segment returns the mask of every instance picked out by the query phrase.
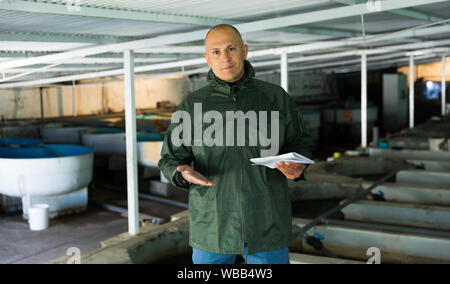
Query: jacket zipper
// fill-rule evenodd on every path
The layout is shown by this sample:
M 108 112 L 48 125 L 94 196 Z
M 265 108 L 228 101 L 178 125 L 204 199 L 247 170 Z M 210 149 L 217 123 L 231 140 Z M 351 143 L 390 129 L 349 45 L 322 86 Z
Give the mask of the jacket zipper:
M 241 198 L 240 202 L 241 204 L 241 221 L 243 242 L 242 245 L 243 245 L 242 250 L 242 254 L 245 254 L 245 243 L 247 242 L 246 238 L 245 221 L 244 215 L 245 213 L 245 199 L 243 187 L 243 172 L 242 163 L 240 163 L 240 170 L 241 168 L 240 175 L 240 182 Z M 238 100 L 237 95 L 235 92 L 235 88 L 231 88 L 230 92 L 233 100 L 234 101 L 235 111 L 238 111 Z

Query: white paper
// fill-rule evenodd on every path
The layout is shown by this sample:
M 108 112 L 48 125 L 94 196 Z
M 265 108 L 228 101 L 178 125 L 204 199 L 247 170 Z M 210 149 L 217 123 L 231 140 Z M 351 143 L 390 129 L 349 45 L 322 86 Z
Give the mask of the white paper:
M 277 162 L 283 162 L 287 161 L 291 162 L 307 164 L 314 164 L 314 161 L 303 156 L 295 152 L 291 152 L 291 153 L 284 154 L 276 156 L 273 156 L 261 158 L 254 158 L 249 160 L 254 164 L 252 165 L 259 165 L 268 167 L 272 169 L 276 167 L 273 165 Z

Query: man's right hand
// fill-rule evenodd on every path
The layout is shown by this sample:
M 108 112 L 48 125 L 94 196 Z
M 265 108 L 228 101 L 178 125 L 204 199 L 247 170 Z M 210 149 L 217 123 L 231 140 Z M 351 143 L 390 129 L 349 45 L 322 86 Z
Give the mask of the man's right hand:
M 177 167 L 177 171 L 179 171 L 182 175 L 185 180 L 193 184 L 196 184 L 204 186 L 212 186 L 216 185 L 215 183 L 206 179 L 203 175 L 196 171 L 191 167 L 187 165 L 181 165 Z

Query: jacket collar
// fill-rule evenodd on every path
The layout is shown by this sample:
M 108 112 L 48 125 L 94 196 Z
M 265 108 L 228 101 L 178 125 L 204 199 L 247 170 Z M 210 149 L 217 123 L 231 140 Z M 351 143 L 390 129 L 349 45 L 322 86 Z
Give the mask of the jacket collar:
M 222 93 L 229 94 L 231 93 L 231 88 L 229 84 L 216 77 L 216 76 L 211 69 L 208 73 L 207 80 L 211 88 Z M 234 86 L 240 89 L 247 87 L 250 83 L 252 83 L 254 76 L 255 78 L 255 73 L 254 69 L 250 63 L 249 61 L 245 60 L 244 63 L 245 74 L 244 75 Z

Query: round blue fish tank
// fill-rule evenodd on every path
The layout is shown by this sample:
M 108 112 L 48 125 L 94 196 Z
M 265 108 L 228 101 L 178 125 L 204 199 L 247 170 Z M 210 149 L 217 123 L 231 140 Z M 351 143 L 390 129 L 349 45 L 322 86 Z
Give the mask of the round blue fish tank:
M 115 128 L 97 128 L 95 129 L 89 129 L 83 132 L 82 133 L 82 144 L 93 148 L 96 155 L 101 156 L 126 155 L 126 134 L 123 129 Z M 158 133 L 136 133 L 136 140 L 138 145 L 141 143 L 157 141 L 162 141 L 162 136 Z
M 64 157 L 77 156 L 91 153 L 92 149 L 88 147 L 83 146 L 65 145 L 41 145 L 42 146 L 16 148 L 14 147 L 8 147 L 0 146 L 0 158 L 17 159 L 49 158 Z
M 29 138 L 4 138 L 0 139 L 0 146 L 13 147 L 22 147 L 33 146 L 43 144 L 43 141 L 39 139 Z
M 66 194 L 86 187 L 92 179 L 93 163 L 93 151 L 90 147 L 71 145 L 50 145 L 40 144 L 35 146 L 21 147 L 0 146 L 0 194 L 16 197 L 31 196 L 42 196 Z

